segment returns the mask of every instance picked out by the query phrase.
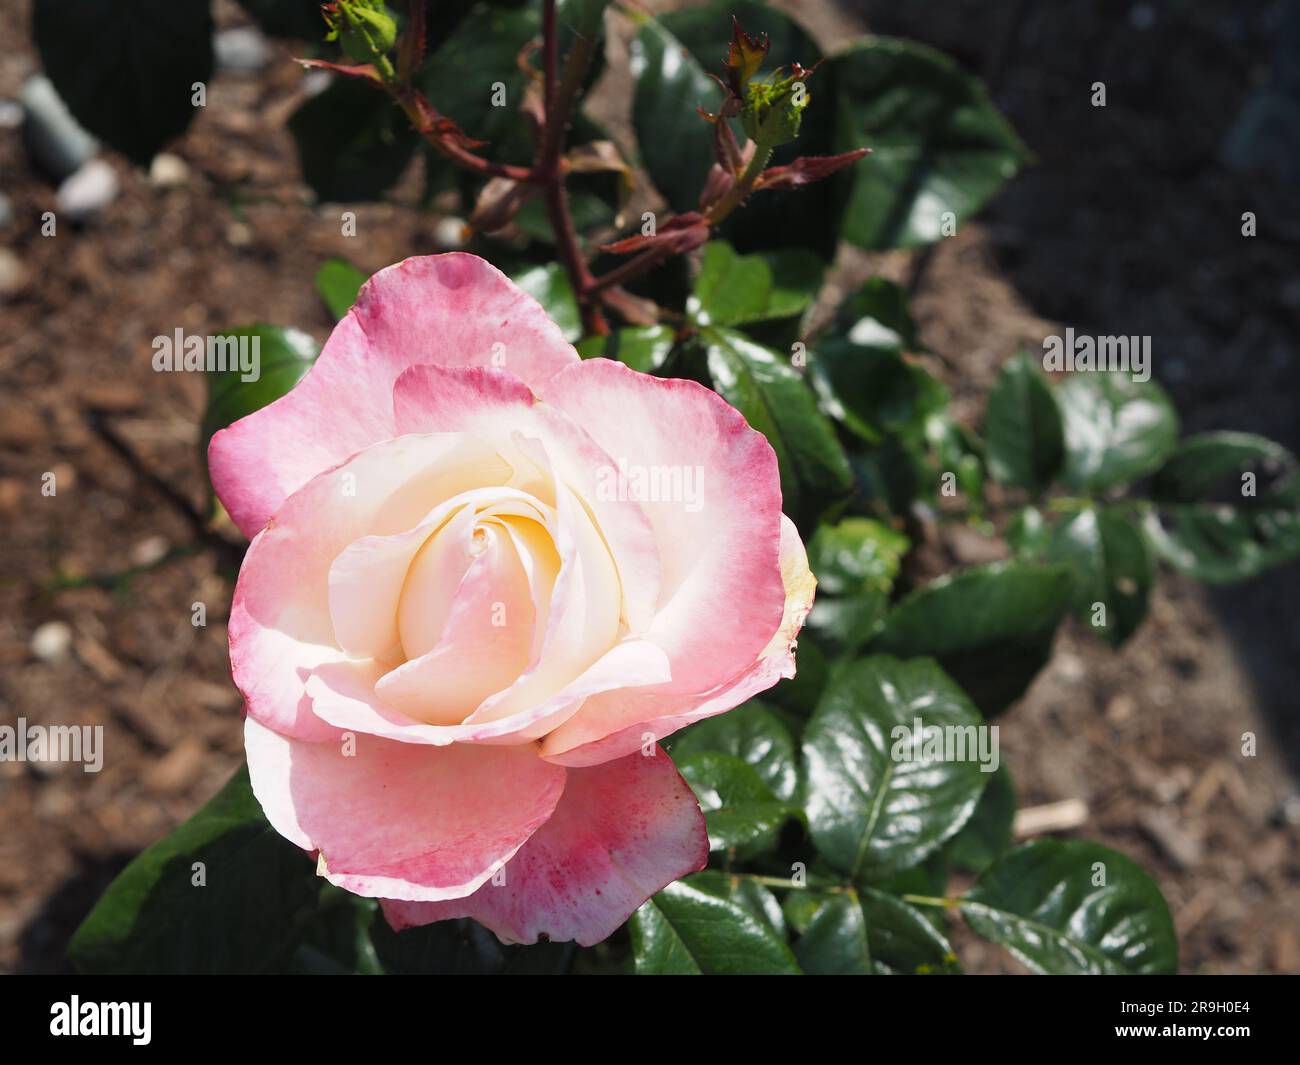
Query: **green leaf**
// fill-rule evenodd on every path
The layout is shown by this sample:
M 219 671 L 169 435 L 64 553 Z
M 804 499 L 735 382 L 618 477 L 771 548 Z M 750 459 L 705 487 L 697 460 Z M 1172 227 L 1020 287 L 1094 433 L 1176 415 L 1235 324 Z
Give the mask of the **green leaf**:
M 878 974 L 939 975 L 961 973 L 961 968 L 951 946 L 941 930 L 917 909 L 891 894 L 870 888 L 858 891 L 861 908 L 865 916 L 873 958 L 874 971 Z
M 728 48 L 733 14 L 749 32 L 769 35 L 768 68 L 798 61 L 809 67 L 819 58 L 819 49 L 794 20 L 759 0 L 730 0 L 677 10 L 643 25 L 632 45 L 630 66 L 635 82 L 632 118 L 644 165 L 658 189 L 676 212 L 696 209 L 707 173 L 715 161 L 712 126 L 695 112 L 697 106 L 716 113 L 723 93 L 709 75 L 719 73 Z M 851 182 L 846 174 L 837 174 L 811 188 L 759 192 L 723 223 L 722 236 L 742 252 L 783 248 L 805 249 L 826 262 L 834 257 L 836 236 Z M 828 70 L 823 67 L 809 83 L 808 103 L 797 140 L 776 150 L 769 166 L 787 165 L 797 156 L 832 154 L 837 101 Z M 745 137 L 738 122 L 732 122 L 738 140 Z
M 672 884 L 643 904 L 629 922 L 636 973 L 642 974 L 797 974 L 800 970 L 788 946 L 765 919 L 757 917 L 739 903 L 710 894 L 693 885 L 689 880 Z
M 447 38 L 431 41 L 432 52 L 415 74 L 415 84 L 441 112 L 454 120 L 467 135 L 488 143 L 481 151 L 497 162 L 529 163 L 531 147 L 527 127 L 520 114 L 526 80 L 517 60 L 520 50 L 538 35 L 540 28 L 539 8 L 531 6 L 510 9 L 488 4 L 478 4 Z M 499 82 L 504 92 L 504 106 L 494 105 L 494 86 Z M 434 156 L 436 165 L 452 166 Z
M 214 433 L 288 393 L 309 370 L 318 353 L 316 343 L 307 333 L 291 328 L 259 324 L 227 331 L 221 337 L 246 338 L 247 351 L 256 343 L 259 354 L 259 375 L 256 381 L 243 381 L 241 372 L 229 370 L 212 370 L 205 374 L 208 390 L 208 399 L 202 427 L 202 447 L 205 454 L 208 443 Z
M 785 918 L 781 904 L 769 888 L 744 875 L 730 875 L 718 870 L 706 870 L 692 875 L 688 879 L 690 886 L 718 897 L 731 900 L 767 925 L 775 935 L 784 939 L 786 932 Z
M 1153 381 L 1134 382 L 1129 374 L 1120 372 L 1078 372 L 1067 377 L 1057 390 L 1057 399 L 1063 414 L 1066 455 L 1064 479 L 1074 489 L 1096 491 L 1130 483 L 1157 470 L 1176 445 L 1178 431 L 1177 416 L 1164 391 Z
M 784 824 L 792 813 L 790 804 L 777 798 L 754 767 L 740 758 L 713 750 L 700 750 L 674 758 L 679 771 L 695 793 L 706 818 L 711 852 L 735 850 L 740 857 L 753 857 L 772 849 Z
M 379 906 L 374 900 L 353 895 L 331 884 L 322 882 L 317 903 L 317 910 L 286 967 L 288 973 L 310 975 L 380 974 L 384 972 L 370 937 L 370 927 Z
M 582 323 L 575 296 L 565 271 L 557 262 L 534 267 L 513 276 L 512 280 L 525 292 L 537 299 L 547 313 L 560 327 L 567 341 L 574 342 L 582 335 Z
M 630 46 L 629 68 L 635 84 L 632 119 L 642 160 L 657 189 L 677 212 L 694 209 L 714 158 L 712 126 L 695 113 L 698 106 L 715 112 L 721 92 L 700 64 L 660 20 L 647 20 L 642 24 Z
M 953 838 L 944 852 L 950 862 L 974 873 L 980 873 L 1011 845 L 1017 801 L 1014 784 L 1008 768 L 1004 762 L 991 777 L 970 820 Z
M 413 155 L 417 139 L 400 109 L 376 86 L 354 79 L 338 78 L 322 92 L 303 103 L 289 120 L 289 127 L 297 146 L 302 177 L 320 201 L 348 202 L 376 200 L 397 182 Z
M 764 694 L 764 701 L 796 719 L 805 719 L 809 717 L 820 699 L 830 675 L 830 666 L 823 651 L 810 633 L 800 636 L 796 654 L 797 671 L 795 677 L 781 680 Z
M 573 944 L 542 942 L 528 946 L 504 946 L 495 935 L 471 920 L 445 920 L 395 933 L 380 912 L 376 913 L 370 928 L 370 936 L 384 971 L 391 974 L 420 975 L 562 974 L 568 971 L 577 952 Z
M 764 434 L 777 454 L 786 513 L 800 525 L 811 524 L 832 504 L 844 498 L 852 488 L 852 473 L 831 425 L 818 409 L 815 399 L 798 372 L 788 362 L 734 330 L 710 327 L 699 334 L 706 347 L 709 372 L 718 392 L 745 417 L 751 426 Z
M 794 744 L 788 729 L 778 716 L 759 700 L 752 700 L 733 710 L 699 722 L 676 734 L 670 743 L 674 759 L 700 752 L 716 752 L 737 758 L 751 766 L 776 799 L 788 802 L 795 798 L 799 783 Z
M 368 278 L 364 273 L 344 260 L 335 258 L 326 261 L 318 270 L 315 279 L 316 288 L 335 320 L 340 320 L 347 314 L 357 297 L 360 288 Z
M 1054 529 L 1047 553 L 1048 560 L 1071 566 L 1075 585 L 1074 606 L 1083 624 L 1114 646 L 1119 646 L 1138 628 L 1146 614 L 1150 592 L 1154 582 L 1154 564 L 1148 544 L 1141 531 L 1116 510 L 1087 507 Z M 1097 612 L 1098 603 L 1104 608 L 1104 613 Z
M 87 130 L 140 165 L 146 165 L 165 144 L 185 130 L 197 110 L 192 102 L 194 82 L 209 82 L 213 65 L 212 44 L 213 25 L 207 0 L 135 0 L 127 5 L 109 0 L 36 0 L 33 9 L 33 32 L 44 70 L 73 115 Z
M 958 228 L 980 210 L 1027 159 L 1029 154 L 1008 123 L 990 103 L 982 86 L 960 69 L 953 60 L 926 46 L 877 36 L 836 55 L 828 62 L 840 100 L 834 151 L 841 152 L 868 145 L 873 153 L 851 168 L 852 191 L 842 231 L 844 239 L 870 250 L 918 247 L 945 236 L 945 215 L 950 212 L 952 225 Z
M 874 276 L 863 283 L 861 287 L 846 299 L 837 312 L 837 329 L 846 331 L 856 326 L 861 330 L 870 330 L 873 342 L 896 348 L 910 350 L 921 348 L 918 331 L 911 311 L 906 289 L 901 285 L 884 277 Z M 865 320 L 872 322 L 874 326 L 857 325 Z
M 326 31 L 318 0 L 239 0 L 239 4 L 257 23 L 260 29 L 269 36 L 302 39 L 314 41 L 323 37 Z
M 1029 561 L 1040 560 L 1044 556 L 1050 539 L 1051 529 L 1041 510 L 1033 506 L 1026 506 L 1016 513 L 1008 524 L 1005 534 L 1008 545 L 1018 558 Z
M 962 914 L 975 933 L 1006 948 L 1033 971 L 1045 974 L 1171 974 L 1177 970 L 1177 942 L 1168 906 L 1156 884 L 1132 859 L 1093 842 L 1040 840 L 1012 850 L 987 869 L 961 903 Z
M 740 256 L 725 241 L 714 241 L 705 246 L 700 273 L 695 280 L 694 294 L 687 307 L 688 312 L 699 325 L 732 326 L 795 316 L 802 313 L 814 301 L 824 273 L 824 265 L 816 256 L 791 250 L 765 255 Z
M 941 577 L 904 598 L 892 609 L 871 649 L 904 657 L 930 655 L 964 688 L 986 716 L 995 715 L 1021 696 L 1050 656 L 1055 629 L 1071 605 L 1073 586 L 1069 570 L 1065 566 L 1009 562 L 975 567 Z
M 858 891 L 826 895 L 793 949 L 802 969 L 810 975 L 933 974 L 961 972 L 954 954 L 944 935 L 914 908 L 892 895 L 870 888 Z
M 618 360 L 635 370 L 645 373 L 654 373 L 664 367 L 672 352 L 675 340 L 675 332 L 671 327 L 658 325 L 646 327 L 629 327 L 616 330 L 607 336 L 595 336 L 584 338 L 576 347 L 582 358 L 606 358 Z
M 917 864 L 935 851 L 969 819 L 988 778 L 978 763 L 982 719 L 964 694 L 931 660 L 903 662 L 886 655 L 854 661 L 834 676 L 805 733 L 803 745 L 809 828 L 819 853 L 829 863 L 855 880 L 879 881 Z M 933 744 L 933 736 L 959 738 L 963 746 Z M 915 725 L 919 719 L 927 744 L 915 744 Z
M 868 443 L 876 446 L 892 435 L 917 446 L 925 442 L 928 422 L 948 407 L 948 390 L 921 366 L 903 356 L 919 347 L 914 326 L 901 288 L 878 277 L 869 282 L 841 308 L 834 328 L 816 344 L 810 359 L 813 382 L 827 412 Z
M 1004 363 L 990 393 L 985 428 L 989 473 L 999 482 L 1037 492 L 1044 490 L 1059 472 L 1064 458 L 1064 444 L 1061 414 L 1045 377 L 1026 353 Z
M 258 973 L 272 970 L 288 958 L 301 932 L 297 922 L 313 911 L 320 881 L 308 856 L 281 837 L 267 822 L 251 790 L 246 769 L 241 769 L 209 803 L 164 839 L 145 850 L 115 879 L 73 936 L 68 955 L 81 972 L 100 974 Z M 194 884 L 201 872 L 204 884 Z
M 1185 439 L 1152 481 L 1152 493 L 1159 507 L 1147 517 L 1145 528 L 1160 555 L 1177 568 L 1203 581 L 1222 583 L 1248 579 L 1277 564 L 1300 557 L 1300 474 L 1295 457 L 1279 444 L 1252 434 L 1215 431 Z
M 833 525 L 822 525 L 808 544 L 810 567 L 818 582 L 817 596 L 806 624 L 809 630 L 819 635 L 829 644 L 851 650 L 859 648 L 873 636 L 887 609 L 889 594 L 909 544 L 907 538 L 882 523 L 867 518 L 851 517 Z
M 810 975 L 871 975 L 873 968 L 865 916 L 855 897 L 845 893 L 825 896 L 808 921 L 794 948 L 796 958 L 803 971 Z

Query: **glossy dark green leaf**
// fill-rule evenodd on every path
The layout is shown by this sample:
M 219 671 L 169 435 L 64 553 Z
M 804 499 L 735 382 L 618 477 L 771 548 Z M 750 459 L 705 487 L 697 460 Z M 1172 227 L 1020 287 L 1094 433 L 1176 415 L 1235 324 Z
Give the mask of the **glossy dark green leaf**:
M 1113 645 L 1118 647 L 1138 628 L 1145 616 L 1155 573 L 1151 550 L 1140 528 L 1116 509 L 1087 507 L 1055 528 L 1047 552 L 1048 560 L 1070 566 L 1075 585 L 1075 608 L 1083 624 Z
M 1002 945 L 1034 972 L 1049 974 L 1169 974 L 1177 970 L 1177 942 L 1169 909 L 1156 883 L 1130 858 L 1093 842 L 1041 840 L 1014 849 L 989 867 L 962 900 L 961 912 L 972 929 L 983 938 Z
M 1055 629 L 1072 604 L 1073 583 L 1067 566 L 1010 562 L 975 567 L 939 578 L 904 598 L 891 610 L 870 649 L 906 657 L 930 655 L 964 688 L 986 716 L 998 713 L 1020 697 L 1049 658 Z
M 817 596 L 806 624 L 809 630 L 819 635 L 828 645 L 853 650 L 865 644 L 874 634 L 886 611 L 890 591 L 909 543 L 906 537 L 879 521 L 853 516 L 833 525 L 822 525 L 808 544 L 809 565 L 818 582 Z
M 772 849 L 782 827 L 793 811 L 790 803 L 777 797 L 752 765 L 738 757 L 713 750 L 699 750 L 673 757 L 678 769 L 695 793 L 706 818 L 711 852 L 723 852 L 733 850 L 741 857 L 752 857 Z
M 808 975 L 871 975 L 873 968 L 866 919 L 856 898 L 847 893 L 825 895 L 810 917 L 794 948 L 799 965 Z
M 207 0 L 135 0 L 127 5 L 109 0 L 36 0 L 32 10 L 34 36 L 44 69 L 73 115 L 87 130 L 140 165 L 146 165 L 166 143 L 184 131 L 197 111 L 192 101 L 195 82 L 208 82 L 212 71 L 212 21 Z
M 991 777 L 970 820 L 953 838 L 944 851 L 948 861 L 971 872 L 980 873 L 1011 846 L 1017 802 L 1014 784 L 1006 764 L 1002 763 Z M 935 893 L 929 890 L 920 893 Z
M 524 164 L 530 161 L 531 145 L 527 127 L 519 112 L 526 81 L 517 59 L 520 50 L 540 32 L 539 7 L 528 5 L 513 10 L 482 3 L 476 6 L 449 37 L 431 43 L 430 55 L 417 72 L 415 82 L 440 112 L 453 119 L 469 136 L 488 143 L 478 151 L 495 161 Z
M 660 20 L 645 20 L 630 45 L 629 68 L 635 83 L 632 117 L 642 161 L 656 187 L 677 212 L 695 209 L 709 169 L 714 160 L 712 126 L 695 112 L 698 106 L 716 112 L 722 93 L 701 65 Z
M 970 817 L 989 776 L 980 769 L 982 719 L 967 697 L 932 661 L 921 659 L 905 662 L 882 654 L 853 662 L 835 674 L 805 733 L 803 743 L 806 807 L 811 835 L 821 857 L 853 880 L 880 881 L 925 859 L 961 828 Z M 925 743 L 916 742 L 918 720 Z
M 811 305 L 821 284 L 825 266 L 816 256 L 791 250 L 763 255 L 740 256 L 725 241 L 712 241 L 704 249 L 700 272 L 695 281 L 693 297 L 687 310 L 698 324 L 727 326 L 746 324 L 799 315 Z
M 290 974 L 319 975 L 382 974 L 384 971 L 370 937 L 370 928 L 379 906 L 375 900 L 353 895 L 331 884 L 322 882 L 314 915 L 305 928 L 286 970 Z
M 1005 534 L 1008 545 L 1018 558 L 1029 561 L 1040 560 L 1045 554 L 1051 533 L 1051 526 L 1041 510 L 1033 506 L 1027 506 L 1016 512 L 1008 524 Z
M 928 421 L 948 406 L 948 390 L 917 363 L 904 355 L 918 347 L 914 324 L 900 288 L 881 279 L 872 279 L 841 308 L 834 327 L 815 344 L 809 359 L 814 384 L 827 412 L 868 443 L 879 446 L 890 435 L 917 446 L 925 443 Z
M 1134 382 L 1130 374 L 1118 372 L 1079 372 L 1068 375 L 1055 392 L 1063 415 L 1066 456 L 1064 482 L 1077 489 L 1095 491 L 1133 482 L 1157 470 L 1176 446 L 1178 430 L 1177 416 L 1164 391 L 1154 381 Z
M 912 314 L 906 289 L 897 282 L 875 275 L 866 281 L 844 301 L 837 312 L 836 321 L 838 331 L 847 331 L 865 319 L 877 323 L 871 332 L 881 334 L 881 341 L 897 348 L 912 350 L 921 348 L 918 330 Z
M 472 920 L 446 920 L 394 933 L 380 913 L 376 913 L 370 928 L 370 935 L 384 972 L 402 975 L 444 975 L 561 974 L 569 971 L 576 953 L 575 944 L 542 942 L 526 946 L 502 944 L 495 935 Z
M 607 358 L 619 361 L 639 372 L 654 373 L 665 366 L 673 350 L 675 333 L 669 326 L 649 326 L 645 327 L 631 327 L 615 330 L 608 336 L 594 336 L 583 339 L 576 347 L 582 358 Z
M 919 910 L 893 895 L 873 888 L 863 888 L 858 891 L 860 906 L 865 917 L 873 960 L 874 971 L 878 974 L 941 975 L 961 973 L 961 967 L 943 931 Z
M 86 973 L 114 974 L 260 973 L 286 965 L 299 937 L 298 923 L 313 913 L 320 881 L 308 856 L 281 837 L 267 822 L 251 790 L 246 769 L 241 769 L 210 802 L 165 838 L 142 852 L 112 883 L 74 935 L 68 954 L 78 969 Z
M 793 740 L 787 727 L 774 712 L 758 700 L 751 700 L 729 712 L 698 722 L 672 737 L 672 751 L 675 761 L 686 755 L 709 750 L 741 759 L 753 768 L 776 799 L 788 802 L 795 798 L 798 788 L 798 764 Z
M 1152 494 L 1159 506 L 1147 519 L 1145 528 L 1162 557 L 1177 568 L 1203 581 L 1222 583 L 1248 579 L 1277 564 L 1300 557 L 1300 478 L 1295 457 L 1280 445 L 1253 434 L 1218 432 L 1191 437 L 1183 442 L 1153 479 Z
M 205 454 L 208 442 L 214 433 L 288 393 L 310 368 L 318 353 L 316 343 L 307 333 L 291 328 L 258 324 L 225 332 L 222 337 L 243 338 L 245 349 L 251 354 L 255 341 L 259 355 L 258 380 L 243 381 L 241 372 L 229 370 L 211 370 L 205 374 L 208 390 L 208 400 L 202 427 L 202 446 Z
M 642 905 L 631 918 L 630 929 L 636 973 L 645 974 L 796 974 L 800 971 L 790 949 L 767 922 L 733 900 L 718 897 L 691 885 L 689 881 L 673 883 Z
M 872 250 L 914 247 L 934 242 L 945 235 L 945 216 L 952 213 L 947 234 L 977 213 L 1027 159 L 1028 153 L 1007 122 L 990 103 L 982 86 L 943 54 L 917 43 L 876 37 L 836 54 L 829 64 L 839 98 L 835 151 L 870 147 L 873 153 L 852 168 L 852 193 L 842 229 L 843 238 Z
M 318 270 L 315 279 L 315 286 L 333 317 L 338 320 L 344 317 L 355 301 L 360 288 L 367 279 L 367 275 L 343 259 L 328 259 Z
M 1036 363 L 1023 353 L 1003 365 L 989 396 L 985 428 L 989 473 L 999 482 L 1037 492 L 1044 490 L 1059 472 L 1064 458 L 1064 441 L 1061 415 L 1050 387 Z
M 299 38 L 309 41 L 315 41 L 324 37 L 327 29 L 321 15 L 321 4 L 316 0 L 239 0 L 239 4 L 257 23 L 263 32 L 273 37 Z
M 768 887 L 743 874 L 731 875 L 718 870 L 706 870 L 690 876 L 686 881 L 691 887 L 734 902 L 766 924 L 774 934 L 783 939 L 786 933 L 785 917 L 780 902 Z
M 818 409 L 816 400 L 797 370 L 785 359 L 733 330 L 710 327 L 701 331 L 701 339 L 706 346 L 708 369 L 717 391 L 746 418 L 751 426 L 764 434 L 775 451 L 780 469 L 785 512 L 801 525 L 813 523 L 827 507 L 845 497 L 852 488 L 852 473 L 830 423 Z
M 809 717 L 820 699 L 830 675 L 830 666 L 825 653 L 811 633 L 805 633 L 799 637 L 796 653 L 796 676 L 779 681 L 776 686 L 764 693 L 764 701 L 798 720 L 803 720 Z
M 320 201 L 348 202 L 375 200 L 394 185 L 410 162 L 418 139 L 400 109 L 376 86 L 355 79 L 337 78 L 322 92 L 303 103 L 288 122 L 297 147 L 302 176 Z
M 675 211 L 695 210 L 707 173 L 715 160 L 712 126 L 695 113 L 697 105 L 715 113 L 723 95 L 709 75 L 719 73 L 731 38 L 731 17 L 736 16 L 748 32 L 768 34 L 771 45 L 766 65 L 768 70 L 797 61 L 809 67 L 820 57 L 820 50 L 793 20 L 771 6 L 752 0 L 730 0 L 675 10 L 654 23 L 644 23 L 631 49 L 631 68 L 635 81 L 633 121 L 644 164 L 654 183 Z M 759 192 L 724 222 L 721 235 L 742 252 L 781 248 L 805 249 L 824 261 L 833 259 L 840 219 L 848 196 L 850 178 L 841 173 L 810 188 Z M 776 151 L 770 165 L 786 165 L 799 155 L 831 155 L 834 141 L 837 99 L 828 69 L 823 66 L 810 83 L 810 105 L 804 112 L 799 138 Z M 738 124 L 733 123 L 738 138 L 744 139 Z
M 565 271 L 557 262 L 530 268 L 513 276 L 512 280 L 525 292 L 537 299 L 551 319 L 559 325 L 566 339 L 573 343 L 582 335 L 582 323 L 575 296 Z
M 944 935 L 912 906 L 889 894 L 868 887 L 856 891 L 826 895 L 793 948 L 800 965 L 810 975 L 937 974 L 961 972 L 955 956 Z

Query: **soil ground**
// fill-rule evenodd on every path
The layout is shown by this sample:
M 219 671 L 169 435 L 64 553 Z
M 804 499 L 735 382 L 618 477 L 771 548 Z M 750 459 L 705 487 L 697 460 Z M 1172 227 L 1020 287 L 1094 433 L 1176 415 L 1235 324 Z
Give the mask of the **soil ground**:
M 110 755 L 98 775 L 69 766 L 0 763 L 0 971 L 60 971 L 69 934 L 120 866 L 212 796 L 241 759 L 238 696 L 229 682 L 224 621 L 231 576 L 187 514 L 204 509 L 206 474 L 197 448 L 203 385 L 188 375 L 151 372 L 150 338 L 177 329 L 203 334 L 255 320 L 298 325 L 323 340 L 331 323 L 310 282 L 321 260 L 342 255 L 368 271 L 437 248 L 437 217 L 414 209 L 418 179 L 360 213 L 361 240 L 340 237 L 336 210 L 310 204 L 284 123 L 301 97 L 301 77 L 279 44 L 276 61 L 255 77 L 216 76 L 207 107 L 173 150 L 189 167 L 184 184 L 162 189 L 114 158 L 123 192 L 98 221 L 42 239 L 38 219 L 55 197 L 12 132 L 0 133 L 0 185 L 15 214 L 0 234 L 23 276 L 0 301 L 0 721 L 104 724 Z M 868 28 L 931 42 L 990 79 L 996 100 L 1039 158 L 980 218 L 928 257 L 841 255 L 840 287 L 875 272 L 914 282 L 923 341 L 942 356 L 962 414 L 974 424 L 999 361 L 1069 324 L 1082 332 L 1152 335 L 1155 374 L 1173 393 L 1187 431 L 1226 427 L 1260 432 L 1298 449 L 1296 337 L 1300 306 L 1294 190 L 1272 176 L 1234 172 L 1221 149 L 1249 96 L 1264 82 L 1283 4 L 1187 3 L 857 1 L 784 4 L 829 48 Z M 1078 798 L 1089 810 L 1079 833 L 1130 853 L 1157 877 L 1172 904 L 1186 972 L 1300 972 L 1300 747 L 1295 694 L 1300 688 L 1300 574 L 1295 566 L 1228 591 L 1209 591 L 1166 574 L 1142 631 L 1118 654 L 1067 626 L 1052 664 L 1003 721 L 1002 743 L 1025 807 Z M 37 62 L 27 38 L 28 4 L 0 0 L 9 46 L 0 57 L 0 99 L 12 99 Z M 963 934 L 958 950 L 972 972 L 1019 972 L 999 951 Z M 32 634 L 48 621 L 65 623 L 72 638 L 61 654 L 34 655 Z M 979 561 L 988 546 L 958 535 L 933 546 L 954 561 Z M 616 118 L 628 98 L 608 83 L 599 106 Z M 1241 237 L 1241 211 L 1258 212 L 1260 236 Z M 1089 105 L 1092 82 L 1107 82 L 1107 108 Z M 240 24 L 239 8 L 219 0 L 219 23 Z M 151 567 L 131 581 L 102 579 L 134 566 Z M 57 474 L 57 496 L 40 495 L 43 473 Z M 1244 733 L 1258 736 L 1258 756 L 1241 757 Z M 207 604 L 207 626 L 191 625 L 193 603 Z

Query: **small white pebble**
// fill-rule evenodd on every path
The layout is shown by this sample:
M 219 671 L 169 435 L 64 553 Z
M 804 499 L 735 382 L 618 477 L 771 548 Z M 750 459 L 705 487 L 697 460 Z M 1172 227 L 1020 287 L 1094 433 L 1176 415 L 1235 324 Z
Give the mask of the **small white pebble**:
M 33 654 L 37 659 L 47 663 L 59 662 L 66 657 L 72 641 L 72 630 L 66 623 L 59 621 L 50 621 L 39 626 L 33 633 L 30 646 Z

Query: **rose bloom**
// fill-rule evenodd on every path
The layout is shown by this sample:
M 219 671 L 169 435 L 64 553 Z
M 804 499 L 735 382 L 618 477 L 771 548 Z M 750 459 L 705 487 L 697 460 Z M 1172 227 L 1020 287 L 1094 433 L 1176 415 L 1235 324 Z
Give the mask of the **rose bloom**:
M 488 263 L 469 254 L 412 258 L 374 275 L 309 372 L 289 395 L 216 434 L 208 450 L 212 482 L 233 520 L 251 539 L 233 598 L 229 628 L 233 679 L 246 700 L 245 741 L 253 789 L 274 829 L 317 857 L 320 876 L 354 893 L 377 898 L 395 929 L 469 915 L 509 942 L 603 940 L 655 891 L 706 863 L 708 841 L 698 802 L 657 742 L 690 723 L 724 712 L 794 672 L 793 641 L 811 605 L 814 583 L 798 533 L 783 514 L 776 457 L 766 440 L 715 393 L 693 382 L 648 377 L 611 360 L 581 360 L 540 306 Z

